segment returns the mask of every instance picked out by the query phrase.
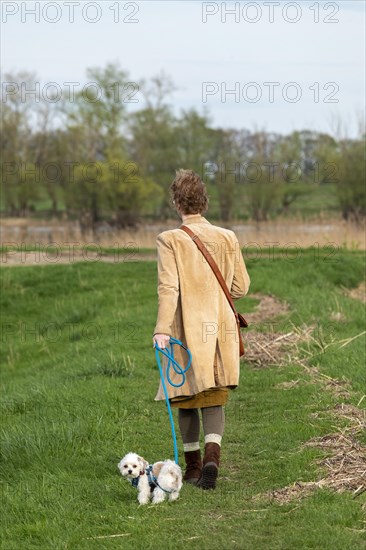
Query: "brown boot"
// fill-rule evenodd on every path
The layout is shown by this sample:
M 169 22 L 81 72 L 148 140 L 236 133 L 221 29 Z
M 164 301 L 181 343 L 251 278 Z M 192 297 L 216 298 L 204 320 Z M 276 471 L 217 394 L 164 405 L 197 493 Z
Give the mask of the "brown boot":
M 220 453 L 221 447 L 216 443 L 210 442 L 205 445 L 205 452 L 203 462 L 202 474 L 200 479 L 197 484 L 197 486 L 204 490 L 216 488 L 216 482 L 218 474 L 218 469 L 220 462 Z
M 202 466 L 202 462 L 200 450 L 184 452 L 186 467 L 185 473 L 183 477 L 183 481 L 191 484 L 196 485 L 201 476 Z

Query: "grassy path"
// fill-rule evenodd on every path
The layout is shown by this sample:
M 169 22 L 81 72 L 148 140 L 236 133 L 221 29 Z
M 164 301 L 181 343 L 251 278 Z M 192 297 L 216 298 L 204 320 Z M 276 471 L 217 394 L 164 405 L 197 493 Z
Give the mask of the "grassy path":
M 163 549 L 188 547 L 195 549 L 360 549 L 366 547 L 365 524 L 366 493 L 346 481 L 334 486 L 315 487 L 305 484 L 331 478 L 333 447 L 308 444 L 343 436 L 350 443 L 344 449 L 343 469 L 351 455 L 363 462 L 366 437 L 362 431 L 365 408 L 365 305 L 343 291 L 357 287 L 364 277 L 364 259 L 362 254 L 340 251 L 331 260 L 304 253 L 300 259 L 284 257 L 249 259 L 247 263 L 252 282 L 249 296 L 238 303 L 239 311 L 246 312 L 251 325 L 247 338 L 247 355 L 242 364 L 240 387 L 232 395 L 226 410 L 226 425 L 218 490 L 206 493 L 185 485 L 178 503 L 138 508 L 135 490 L 120 477 L 115 465 L 124 453 L 134 449 L 151 461 L 172 456 L 172 445 L 165 405 L 153 401 L 159 379 L 150 340 L 156 314 L 156 262 L 84 263 L 14 267 L 1 269 L 2 333 L 2 499 L 4 506 L 1 549 Z M 274 339 L 290 332 L 311 336 L 285 342 L 282 350 Z M 265 309 L 261 300 L 266 296 L 287 307 Z M 255 342 L 259 342 L 276 360 L 261 360 Z

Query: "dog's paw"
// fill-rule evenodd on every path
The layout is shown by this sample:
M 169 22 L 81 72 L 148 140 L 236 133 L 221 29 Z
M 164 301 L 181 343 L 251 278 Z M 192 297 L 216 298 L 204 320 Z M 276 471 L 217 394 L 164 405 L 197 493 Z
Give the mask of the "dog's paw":
M 179 492 L 177 491 L 172 492 L 169 496 L 169 501 L 172 502 L 178 499 L 179 495 Z
M 160 498 L 159 496 L 159 498 L 155 498 L 152 500 L 152 504 L 159 504 L 164 501 L 164 497 Z
M 152 502 L 154 504 L 158 504 L 164 501 L 165 497 L 165 495 L 163 491 L 161 489 L 157 488 L 154 490 Z

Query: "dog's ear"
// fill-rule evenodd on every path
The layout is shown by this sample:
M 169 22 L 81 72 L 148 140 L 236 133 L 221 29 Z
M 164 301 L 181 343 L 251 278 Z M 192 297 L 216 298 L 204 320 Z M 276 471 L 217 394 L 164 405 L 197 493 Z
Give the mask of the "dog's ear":
M 138 460 L 139 460 L 142 466 L 142 469 L 145 470 L 148 466 L 149 464 L 143 457 L 139 456 L 138 455 Z

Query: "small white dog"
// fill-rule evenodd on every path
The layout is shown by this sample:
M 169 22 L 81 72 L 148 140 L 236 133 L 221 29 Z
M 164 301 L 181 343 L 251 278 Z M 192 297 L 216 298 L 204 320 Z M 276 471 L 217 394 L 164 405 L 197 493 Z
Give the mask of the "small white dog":
M 160 461 L 150 465 L 145 459 L 135 453 L 129 453 L 121 459 L 118 465 L 121 474 L 130 481 L 132 485 L 138 489 L 138 500 L 140 504 L 147 504 L 151 496 L 154 504 L 164 501 L 166 495 L 168 495 L 169 501 L 174 501 L 178 498 L 182 485 L 182 472 L 180 467 L 174 461 L 170 460 Z

